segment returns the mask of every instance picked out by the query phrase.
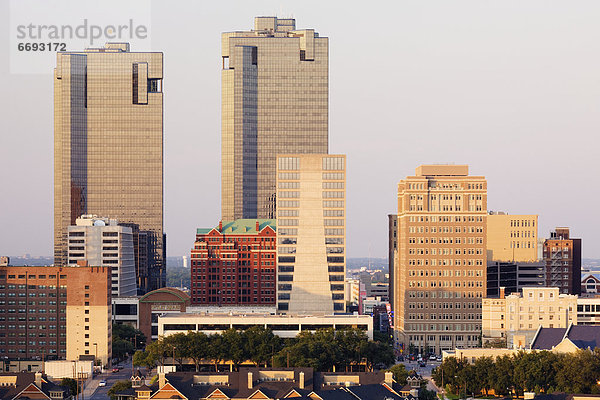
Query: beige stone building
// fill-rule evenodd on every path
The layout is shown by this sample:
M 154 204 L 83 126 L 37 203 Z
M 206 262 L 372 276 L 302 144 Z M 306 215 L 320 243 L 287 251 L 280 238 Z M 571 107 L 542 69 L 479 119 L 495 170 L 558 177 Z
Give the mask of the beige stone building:
M 276 158 L 278 154 L 328 153 L 328 37 L 322 37 L 312 29 L 296 29 L 296 20 L 273 17 L 256 17 L 253 30 L 222 33 L 222 220 L 234 220 L 244 218 L 273 219 L 275 210 Z
M 277 282 L 277 308 L 279 313 L 307 313 L 328 314 L 345 312 L 345 202 L 346 198 L 345 181 L 346 155 L 308 154 L 278 155 L 277 168 L 277 233 L 278 237 L 277 250 L 278 259 Z
M 487 218 L 487 241 L 488 261 L 495 261 L 532 262 L 538 259 L 537 239 L 538 219 L 538 215 L 511 215 L 501 212 L 490 212 Z
M 486 291 L 486 248 L 487 184 L 484 176 L 469 176 L 467 165 L 424 165 L 417 168 L 415 176 L 410 176 L 398 183 L 398 214 L 395 229 L 397 240 L 396 259 L 392 273 L 393 281 L 390 290 L 393 294 L 394 328 L 396 346 L 407 351 L 410 344 L 422 350 L 426 348 L 438 352 L 459 347 L 473 347 L 478 345 L 481 328 L 481 300 Z
M 500 298 L 484 298 L 482 304 L 482 332 L 483 342 L 499 338 L 506 338 L 508 348 L 526 347 L 530 343 L 539 327 L 548 328 L 565 328 L 570 324 L 578 324 L 577 304 L 578 298 L 574 295 L 559 294 L 559 288 L 537 288 L 523 288 L 523 294 L 515 293 L 505 297 L 501 292 Z
M 143 243 L 134 243 L 137 251 L 135 255 L 138 288 L 145 291 L 165 286 L 163 227 L 163 54 L 159 52 L 131 52 L 128 43 L 107 43 L 105 47 L 76 52 L 58 52 L 54 75 L 54 263 L 58 266 L 67 265 L 69 245 L 68 229 L 82 214 L 94 214 L 116 219 L 131 226 L 144 238 Z

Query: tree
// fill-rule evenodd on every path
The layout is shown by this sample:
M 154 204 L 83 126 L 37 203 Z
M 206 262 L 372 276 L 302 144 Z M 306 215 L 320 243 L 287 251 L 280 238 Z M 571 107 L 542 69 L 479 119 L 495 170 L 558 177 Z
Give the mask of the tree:
M 504 395 L 508 394 L 510 390 L 514 387 L 513 378 L 513 357 L 506 355 L 496 358 L 494 365 L 492 376 L 492 387 L 496 395 Z
M 157 340 L 152 342 L 146 346 L 145 353 L 147 353 L 146 360 L 154 365 L 159 364 L 164 367 L 164 362 L 167 355 L 167 348 L 165 345 L 164 340 L 162 337 Z
M 418 399 L 421 400 L 436 400 L 438 399 L 436 391 L 430 390 L 427 389 L 427 381 L 423 380 L 420 385 Z
M 154 368 L 156 364 L 156 362 L 151 356 L 148 352 L 138 350 L 134 353 L 133 358 L 133 365 L 138 367 L 142 366 L 147 368 L 150 369 Z
M 231 328 L 221 333 L 225 352 L 224 358 L 230 360 L 235 368 L 237 369 L 241 363 L 249 358 L 247 352 L 248 348 L 243 343 L 245 339 L 244 335 L 240 332 Z
M 336 360 L 336 366 L 341 370 L 343 366 L 347 370 L 349 365 L 361 363 L 361 351 L 363 344 L 369 340 L 363 330 L 356 329 L 346 329 L 335 332 L 335 343 L 338 348 L 338 360 Z
M 127 380 L 120 380 L 122 381 L 118 381 L 108 390 L 107 394 L 110 396 L 111 400 L 116 400 L 117 397 L 116 394 L 132 387 L 131 381 Z
M 567 354 L 561 358 L 560 366 L 556 375 L 556 380 L 557 390 L 572 393 L 591 393 L 596 384 L 597 378 L 600 374 L 600 364 L 599 357 L 600 353 L 598 351 L 590 352 L 592 351 L 582 349 L 573 354 Z
M 60 386 L 67 387 L 69 388 L 71 395 L 75 396 L 76 395 L 80 392 L 81 392 L 81 388 L 78 384 L 76 380 L 71 378 L 63 378 L 61 381 Z
M 407 382 L 406 378 L 407 380 L 408 372 L 403 364 L 397 364 L 393 366 L 388 370 L 388 371 L 393 373 L 393 377 L 396 382 L 403 387 Z
M 199 371 L 199 365 L 201 360 L 207 358 L 209 353 L 208 348 L 209 339 L 205 333 L 201 332 L 189 332 L 188 335 L 187 356 L 192 359 L 195 365 L 196 371 Z
M 225 344 L 223 340 L 223 336 L 219 334 L 213 334 L 208 336 L 208 345 L 207 349 L 209 358 L 213 360 L 215 367 L 215 371 L 218 371 L 218 365 L 222 360 L 226 359 L 227 351 Z
M 131 354 L 133 351 L 133 345 L 128 341 L 122 339 L 118 337 L 113 336 L 112 349 L 112 356 L 117 359 L 122 360 L 126 358 L 127 354 Z
M 492 388 L 493 382 L 493 376 L 494 362 L 491 357 L 480 357 L 475 361 L 474 366 L 474 377 L 476 384 L 478 388 L 476 392 L 484 391 L 486 396 L 488 395 L 488 391 Z
M 137 349 L 143 348 L 146 342 L 146 338 L 144 334 L 140 330 L 136 329 L 131 326 L 127 324 L 113 324 L 112 327 L 113 338 L 119 338 L 130 342 Z
M 267 365 L 268 361 L 272 359 L 274 355 L 280 351 L 282 343 L 281 338 L 273 334 L 272 330 L 256 325 L 244 331 L 243 335 L 244 351 L 246 356 L 257 365 L 263 364 Z
M 187 355 L 187 349 L 189 341 L 189 337 L 184 333 L 181 332 L 168 336 L 162 339 L 165 350 L 169 356 L 173 359 L 173 363 L 178 362 L 182 370 L 183 366 L 183 362 Z
M 361 353 L 366 357 L 368 370 L 373 370 L 373 366 L 383 365 L 385 368 L 391 364 L 393 364 L 395 359 L 392 348 L 388 345 L 380 342 L 369 341 L 364 343 L 361 349 Z

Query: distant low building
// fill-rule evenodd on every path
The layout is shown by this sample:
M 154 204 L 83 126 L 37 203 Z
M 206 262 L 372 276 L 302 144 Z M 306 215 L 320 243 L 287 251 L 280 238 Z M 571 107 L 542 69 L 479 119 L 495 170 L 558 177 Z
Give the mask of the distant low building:
M 294 337 L 302 331 L 314 331 L 321 328 L 332 328 L 336 330 L 340 329 L 357 328 L 363 330 L 369 339 L 373 339 L 373 317 L 365 315 L 324 315 L 320 316 L 294 315 L 250 314 L 218 314 L 166 313 L 158 317 L 158 336 L 168 336 L 180 332 L 185 333 L 189 331 L 199 331 L 209 334 L 219 333 L 229 328 L 244 329 L 257 325 L 269 328 L 278 336 L 286 338 Z
M 565 328 L 571 323 L 577 323 L 577 296 L 558 293 L 560 288 L 523 288 L 523 293 L 514 293 L 506 297 L 502 291 L 498 298 L 491 297 L 482 299 L 482 343 L 499 338 L 507 338 L 508 347 L 526 348 L 540 326 L 550 328 Z
M 116 323 L 126 324 L 142 331 L 146 337 L 147 342 L 158 339 L 158 316 L 165 313 L 184 313 L 191 304 L 190 296 L 181 290 L 174 288 L 162 288 L 150 292 L 140 297 L 122 297 L 114 298 L 112 302 L 113 312 L 113 321 Z

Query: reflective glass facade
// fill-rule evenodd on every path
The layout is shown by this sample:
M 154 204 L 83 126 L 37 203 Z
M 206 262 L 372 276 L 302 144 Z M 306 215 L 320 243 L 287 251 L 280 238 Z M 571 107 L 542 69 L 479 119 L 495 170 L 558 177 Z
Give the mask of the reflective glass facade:
M 278 154 L 328 153 L 328 38 L 320 37 L 313 29 L 295 30 L 295 19 L 278 19 L 274 17 L 256 17 L 254 30 L 222 33 L 222 219 L 227 220 L 246 218 L 275 218 L 276 158 Z
M 135 226 L 134 231 L 140 233 L 134 239 L 142 256 L 136 256 L 137 285 L 143 292 L 165 285 L 163 219 L 163 105 L 162 82 L 163 74 L 162 53 L 130 53 L 128 44 L 114 43 L 100 49 L 88 49 L 83 52 L 58 53 L 54 79 L 55 107 L 55 265 L 66 265 L 68 250 L 67 228 L 82 214 L 95 214 Z M 141 252 L 141 246 L 148 249 Z

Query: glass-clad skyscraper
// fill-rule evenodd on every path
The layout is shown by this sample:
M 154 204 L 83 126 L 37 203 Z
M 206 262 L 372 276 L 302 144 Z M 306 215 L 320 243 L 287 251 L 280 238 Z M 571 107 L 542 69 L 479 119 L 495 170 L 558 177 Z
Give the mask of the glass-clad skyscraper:
M 81 214 L 94 214 L 117 219 L 135 231 L 135 250 L 137 285 L 142 292 L 165 286 L 163 219 L 163 54 L 159 52 L 130 52 L 128 43 L 109 43 L 104 48 L 58 53 L 54 79 L 55 147 L 54 188 L 55 265 L 66 265 L 69 247 L 78 247 L 77 239 L 68 237 L 68 229 Z
M 256 17 L 254 30 L 222 33 L 222 220 L 231 220 L 246 218 L 275 218 L 276 156 L 280 154 L 328 153 L 328 38 L 322 37 L 312 29 L 296 29 L 294 19 L 279 19 L 275 17 Z

